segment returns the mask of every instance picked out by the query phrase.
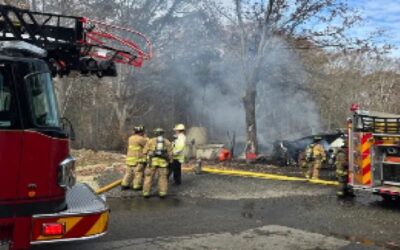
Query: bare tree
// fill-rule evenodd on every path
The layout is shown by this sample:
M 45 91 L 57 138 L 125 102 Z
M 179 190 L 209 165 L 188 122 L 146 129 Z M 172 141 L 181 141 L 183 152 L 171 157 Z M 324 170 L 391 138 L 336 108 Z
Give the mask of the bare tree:
M 143 123 L 149 127 L 163 126 L 167 128 L 178 122 L 208 126 L 214 133 L 218 126 L 225 137 L 227 127 L 232 128 L 231 120 L 237 121 L 237 116 L 224 116 L 238 111 L 243 104 L 245 116 L 241 113 L 238 119 L 246 119 L 247 152 L 257 153 L 259 144 L 263 143 L 263 134 L 275 134 L 285 136 L 290 127 L 309 132 L 310 128 L 296 121 L 296 116 L 286 119 L 287 113 L 292 112 L 293 99 L 290 105 L 282 100 L 289 100 L 300 92 L 309 94 L 318 105 L 317 113 L 323 116 L 327 128 L 332 129 L 343 123 L 350 102 L 360 102 L 366 107 L 395 111 L 399 92 L 398 81 L 398 63 L 392 62 L 390 68 L 385 67 L 389 61 L 385 59 L 378 61 L 368 56 L 369 64 L 375 66 L 374 71 L 366 67 L 366 51 L 371 51 L 371 44 L 367 41 L 347 36 L 345 31 L 360 20 L 356 12 L 350 9 L 340 0 L 266 0 L 252 1 L 236 0 L 232 1 L 234 8 L 229 11 L 212 1 L 174 0 L 128 0 L 120 1 L 98 0 L 31 0 L 31 8 L 48 12 L 87 16 L 137 30 L 149 36 L 154 43 L 155 58 L 139 70 L 122 66 L 116 78 L 79 77 L 57 80 L 56 86 L 62 112 L 71 117 L 83 139 L 77 142 L 75 146 L 108 149 L 121 149 L 129 127 L 134 124 Z M 219 113 L 215 112 L 215 106 L 221 107 L 224 102 L 234 107 L 231 112 L 223 111 L 221 126 L 212 125 Z M 279 63 L 274 63 L 275 58 L 282 57 L 281 51 L 300 56 L 287 58 Z M 279 109 L 271 105 L 275 100 L 280 101 Z M 280 128 L 267 130 L 263 127 L 276 126 L 276 122 Z M 281 88 L 279 95 L 274 95 L 273 88 Z M 261 118 L 264 126 L 257 126 L 256 120 Z M 304 64 L 297 67 L 291 58 Z M 204 109 L 207 104 L 212 108 Z
M 313 44 L 313 48 L 320 47 L 336 47 L 341 48 L 350 44 L 357 44 L 357 41 L 345 35 L 345 31 L 357 23 L 360 19 L 359 15 L 345 4 L 345 1 L 337 0 L 314 0 L 300 1 L 279 0 L 253 1 L 233 0 L 234 7 L 234 11 L 230 12 L 209 1 L 207 7 L 217 15 L 223 15 L 232 24 L 232 29 L 236 31 L 239 47 L 239 62 L 241 66 L 244 80 L 245 90 L 243 100 L 246 116 L 247 148 L 247 152 L 256 153 L 258 148 L 257 138 L 256 107 L 257 88 L 260 81 L 260 73 L 263 69 L 265 60 L 268 56 L 269 52 L 276 44 L 274 44 L 274 38 L 279 37 L 287 41 L 294 39 L 304 39 L 312 42 L 307 45 Z M 311 23 L 319 23 L 318 28 L 314 25 Z

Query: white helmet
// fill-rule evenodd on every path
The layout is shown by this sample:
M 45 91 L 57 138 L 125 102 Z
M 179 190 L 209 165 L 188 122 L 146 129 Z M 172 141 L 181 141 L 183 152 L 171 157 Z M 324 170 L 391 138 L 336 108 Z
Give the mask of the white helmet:
M 184 124 L 177 124 L 174 128 L 175 131 L 181 131 L 185 130 L 185 128 Z

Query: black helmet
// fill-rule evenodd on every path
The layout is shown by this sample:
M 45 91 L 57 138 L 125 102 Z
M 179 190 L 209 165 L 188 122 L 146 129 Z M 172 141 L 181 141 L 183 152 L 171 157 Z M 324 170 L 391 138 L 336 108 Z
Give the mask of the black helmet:
M 145 129 L 143 125 L 138 125 L 140 126 L 135 126 L 134 128 L 134 132 L 137 133 L 143 133 Z

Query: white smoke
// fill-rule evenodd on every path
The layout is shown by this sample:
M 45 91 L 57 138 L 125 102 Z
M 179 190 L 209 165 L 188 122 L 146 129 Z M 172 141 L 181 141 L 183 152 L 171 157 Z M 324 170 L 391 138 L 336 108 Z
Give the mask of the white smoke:
M 177 60 L 172 67 L 171 74 L 188 88 L 192 100 L 190 109 L 192 114 L 196 114 L 192 125 L 199 126 L 207 126 L 211 139 L 222 142 L 226 142 L 226 135 L 228 131 L 236 133 L 238 141 L 245 142 L 245 117 L 242 99 L 245 88 L 245 81 L 242 67 L 237 52 L 229 46 L 216 35 L 210 32 L 206 22 L 196 16 L 181 20 L 179 35 L 173 45 Z M 266 50 L 262 67 L 259 76 L 256 113 L 260 145 L 269 145 L 276 140 L 289 139 L 294 139 L 320 130 L 320 126 L 318 109 L 306 89 L 307 83 L 307 76 L 295 51 L 291 49 L 289 44 L 276 37 L 269 43 L 271 47 Z

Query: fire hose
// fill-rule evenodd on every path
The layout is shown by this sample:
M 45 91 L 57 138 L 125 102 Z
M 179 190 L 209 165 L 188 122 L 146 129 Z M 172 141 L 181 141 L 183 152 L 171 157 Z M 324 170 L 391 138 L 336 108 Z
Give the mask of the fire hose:
M 294 177 L 281 175 L 264 173 L 245 171 L 220 169 L 208 167 L 204 167 L 200 169 L 202 173 L 208 173 L 210 174 L 225 175 L 242 177 L 253 178 L 270 180 L 287 181 L 292 181 L 307 182 L 315 184 L 324 185 L 334 185 L 334 186 L 338 185 L 338 182 L 318 179 L 310 179 L 299 177 Z M 122 179 L 113 182 L 95 191 L 98 195 L 106 192 L 120 185 L 122 181 Z M 181 169 L 186 172 L 194 171 L 197 173 L 201 172 L 198 169 L 189 167 Z
M 121 186 L 122 180 L 122 179 L 115 181 L 103 187 L 96 190 L 97 195 L 98 194 L 101 194 L 106 192 L 114 188 L 119 186 L 120 184 Z

